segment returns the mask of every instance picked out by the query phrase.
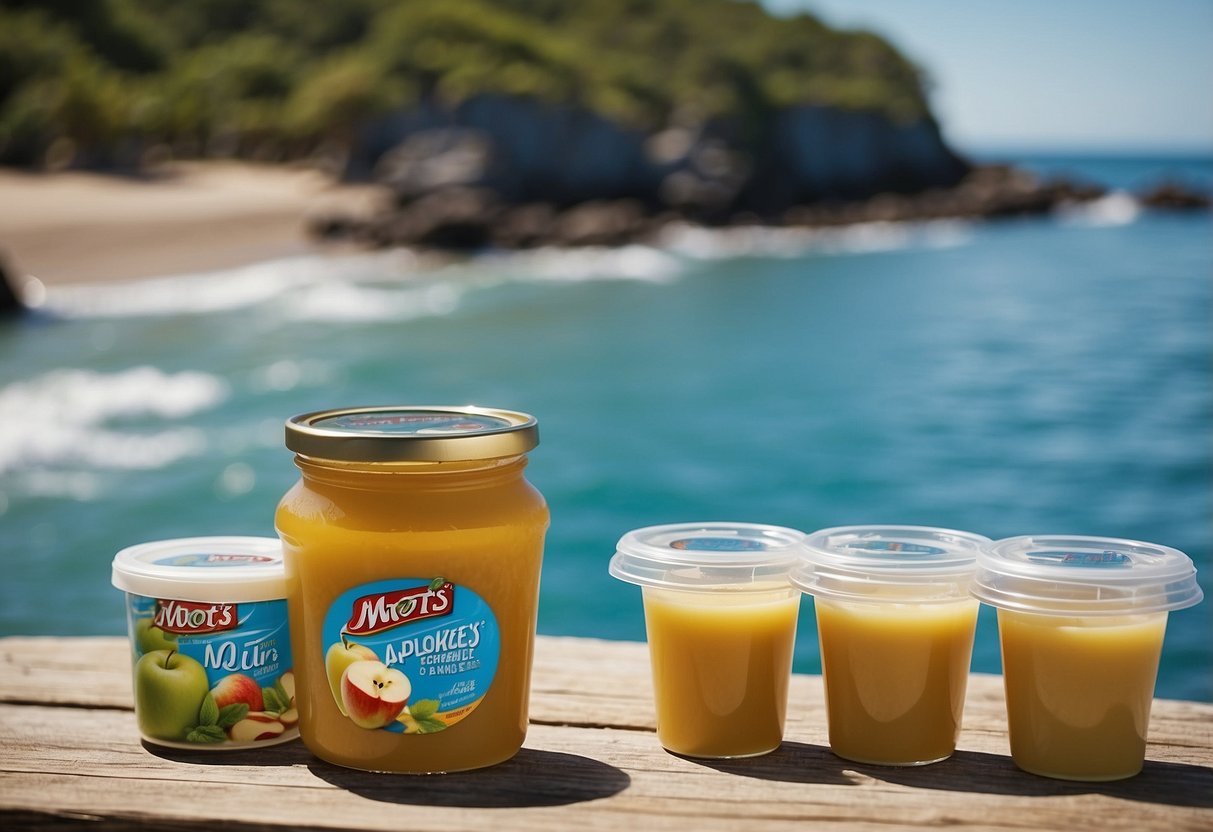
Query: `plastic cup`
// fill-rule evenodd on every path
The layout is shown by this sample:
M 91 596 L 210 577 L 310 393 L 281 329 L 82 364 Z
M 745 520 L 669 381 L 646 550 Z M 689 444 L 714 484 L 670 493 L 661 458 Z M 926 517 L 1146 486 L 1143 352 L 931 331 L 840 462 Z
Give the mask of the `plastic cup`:
M 962 531 L 912 526 L 849 526 L 822 530 L 807 537 L 803 559 L 790 577 L 793 583 L 815 599 L 831 748 L 836 755 L 855 762 L 900 766 L 922 765 L 946 759 L 953 753 L 960 730 L 978 606 L 968 593 L 978 551 L 989 539 Z
M 787 528 L 752 524 L 712 522 L 655 526 L 631 531 L 620 540 L 610 564 L 610 575 L 642 587 L 656 704 L 658 738 L 664 748 L 676 754 L 702 758 L 738 758 L 766 754 L 778 748 L 782 741 L 800 595 L 788 584 L 788 573 L 800 550 L 803 533 Z
M 1203 598 L 1191 559 L 1179 550 L 1140 541 L 1080 536 L 1021 536 L 993 542 L 980 556 L 972 594 L 998 609 L 1000 637 L 1012 759 L 1021 769 L 1039 775 L 1066 780 L 1103 781 L 1129 778 L 1142 770 L 1148 723 L 1168 612 L 1197 604 Z

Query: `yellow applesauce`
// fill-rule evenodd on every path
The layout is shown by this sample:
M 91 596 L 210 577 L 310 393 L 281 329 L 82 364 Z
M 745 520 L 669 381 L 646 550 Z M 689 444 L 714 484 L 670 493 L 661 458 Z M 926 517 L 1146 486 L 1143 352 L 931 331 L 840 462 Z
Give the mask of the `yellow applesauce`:
M 954 752 L 960 731 L 978 608 L 968 591 L 979 550 L 989 538 L 953 529 L 896 525 L 867 525 L 827 528 L 807 536 L 800 565 L 790 575 L 792 583 L 814 596 L 831 750 L 845 759 L 872 764 L 910 766 L 942 761 Z
M 938 604 L 847 603 L 818 598 L 816 608 L 828 717 L 830 747 L 840 757 L 860 762 L 883 764 L 923 763 L 944 759 L 953 753 L 960 730 L 978 607 L 977 601 L 968 599 Z
M 331 763 L 370 771 L 428 773 L 474 769 L 504 761 L 515 754 L 525 739 L 542 552 L 549 516 L 545 501 L 523 476 L 527 454 L 539 441 L 534 418 L 510 411 L 457 407 L 390 407 L 337 410 L 295 417 L 287 422 L 287 443 L 303 476 L 279 503 L 275 524 L 283 540 L 301 736 L 311 752 Z
M 1017 766 L 1033 773 L 1061 779 L 1104 780 L 1122 779 L 1137 774 L 1143 765 L 1150 710 L 1168 614 L 1164 612 L 1110 617 L 1044 615 L 998 610 L 1012 756 Z
M 744 757 L 767 753 L 778 747 L 782 741 L 799 603 L 799 596 L 789 585 L 776 590 L 704 593 L 669 591 L 644 587 L 643 599 L 656 702 L 658 738 L 664 748 L 679 754 L 700 757 Z
M 613 577 L 641 587 L 654 686 L 658 738 L 664 748 L 674 753 L 703 758 L 736 758 L 766 754 L 780 747 L 784 728 L 799 603 L 798 595 L 788 582 L 788 570 L 795 561 L 804 534 L 792 529 L 761 524 L 713 521 L 652 526 L 629 531 L 618 542 L 608 570 Z
M 1018 767 L 1034 774 L 1066 780 L 1107 781 L 1135 776 L 1144 766 L 1150 708 L 1169 612 L 1197 605 L 1204 598 L 1192 560 L 1178 549 L 1133 539 L 1064 535 L 1023 535 L 992 542 L 982 550 L 970 592 L 978 599 L 997 608 L 1012 760 Z

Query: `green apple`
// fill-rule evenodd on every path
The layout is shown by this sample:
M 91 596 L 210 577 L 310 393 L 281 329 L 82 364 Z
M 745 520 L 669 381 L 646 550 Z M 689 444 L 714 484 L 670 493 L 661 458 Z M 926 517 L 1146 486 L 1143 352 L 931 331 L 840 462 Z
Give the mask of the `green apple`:
M 346 669 L 356 661 L 378 661 L 376 654 L 368 647 L 347 640 L 343 633 L 340 641 L 331 645 L 326 653 L 325 663 L 327 676 L 335 703 L 343 716 L 349 716 L 342 698 L 342 677 Z
M 177 634 L 169 634 L 153 624 L 153 618 L 139 618 L 135 623 L 135 642 L 141 655 L 157 650 L 177 650 Z
M 137 720 L 141 732 L 148 736 L 167 740 L 184 741 L 191 728 L 197 725 L 202 701 L 210 689 L 205 668 L 194 659 L 173 650 L 156 650 L 146 654 L 136 663 L 134 671 L 135 700 Z

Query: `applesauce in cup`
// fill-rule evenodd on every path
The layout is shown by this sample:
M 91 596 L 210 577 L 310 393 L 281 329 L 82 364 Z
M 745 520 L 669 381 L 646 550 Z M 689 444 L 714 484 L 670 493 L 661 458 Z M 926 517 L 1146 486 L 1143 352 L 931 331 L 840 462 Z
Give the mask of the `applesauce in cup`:
M 124 591 L 131 646 L 135 717 L 144 740 L 158 745 L 195 750 L 227 750 L 264 746 L 296 739 L 298 718 L 281 546 L 279 540 L 255 537 L 203 537 L 149 542 L 119 551 L 112 564 L 112 584 Z
M 822 530 L 808 536 L 800 563 L 791 575 L 791 582 L 814 598 L 822 664 L 831 750 L 839 756 L 856 762 L 898 766 L 922 765 L 946 759 L 953 754 L 961 726 L 978 606 L 968 593 L 979 547 L 989 539 L 968 532 L 915 526 L 849 526 Z
M 799 602 L 798 593 L 787 583 L 787 574 L 796 557 L 803 534 L 794 530 L 766 525 L 715 522 L 656 526 L 629 531 L 619 542 L 608 569 L 615 578 L 641 586 L 655 692 L 658 739 L 672 753 L 701 758 L 740 758 L 770 753 L 782 743 Z
M 545 501 L 523 476 L 528 453 L 539 442 L 536 419 L 524 413 L 471 407 L 373 407 L 309 413 L 287 420 L 285 437 L 302 477 L 277 506 L 276 527 L 283 542 L 302 738 L 312 753 L 331 763 L 375 772 L 432 773 L 476 769 L 513 757 L 525 739 L 543 543 L 550 516 Z
M 1087 781 L 1119 780 L 1137 775 L 1144 765 L 1149 716 L 1169 611 L 1196 605 L 1203 597 L 1192 561 L 1179 550 L 1140 541 L 1093 537 L 1048 535 L 1014 537 L 992 543 L 979 557 L 972 594 L 997 608 L 1012 760 L 1029 773 L 1061 779 Z

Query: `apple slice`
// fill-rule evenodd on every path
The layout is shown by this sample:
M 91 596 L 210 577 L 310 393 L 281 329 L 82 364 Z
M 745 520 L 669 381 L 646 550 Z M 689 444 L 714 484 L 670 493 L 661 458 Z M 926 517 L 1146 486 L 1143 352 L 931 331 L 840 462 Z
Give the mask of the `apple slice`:
M 282 734 L 285 730 L 285 726 L 277 719 L 265 713 L 255 712 L 249 714 L 230 728 L 228 733 L 231 740 L 237 743 L 247 743 L 272 739 Z
M 363 660 L 378 661 L 378 656 L 369 648 L 363 645 L 349 641 L 343 633 L 341 639 L 330 646 L 327 651 L 325 661 L 326 673 L 336 705 L 344 717 L 348 715 L 341 696 L 341 680 L 344 672 L 352 662 Z
M 388 725 L 396 719 L 404 709 L 411 691 L 411 684 L 403 673 L 378 661 L 363 660 L 351 663 L 342 674 L 341 681 L 342 702 L 349 718 L 360 727 L 368 729 L 378 729 Z
M 287 670 L 280 675 L 279 679 L 279 683 L 282 689 L 287 695 L 289 704 L 293 706 L 295 702 L 296 682 L 293 670 Z

